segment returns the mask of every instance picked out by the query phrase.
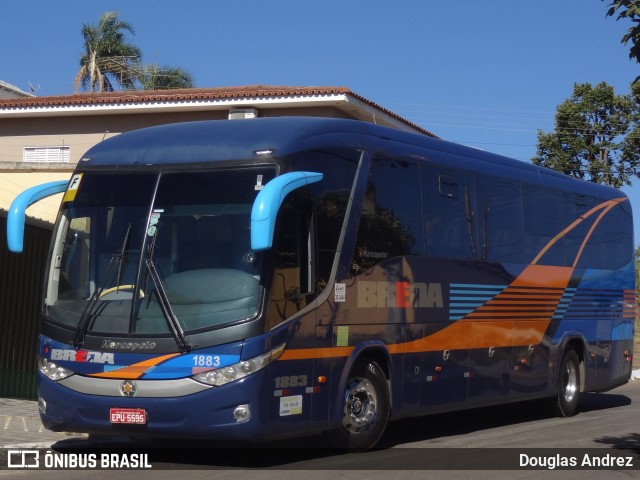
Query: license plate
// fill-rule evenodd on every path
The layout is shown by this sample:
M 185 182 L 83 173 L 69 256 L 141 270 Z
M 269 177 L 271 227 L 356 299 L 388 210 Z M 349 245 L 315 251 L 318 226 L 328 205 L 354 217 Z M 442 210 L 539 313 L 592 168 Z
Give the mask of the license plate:
M 147 417 L 146 416 L 146 412 L 144 409 L 128 408 L 110 408 L 110 422 L 113 424 L 146 424 Z

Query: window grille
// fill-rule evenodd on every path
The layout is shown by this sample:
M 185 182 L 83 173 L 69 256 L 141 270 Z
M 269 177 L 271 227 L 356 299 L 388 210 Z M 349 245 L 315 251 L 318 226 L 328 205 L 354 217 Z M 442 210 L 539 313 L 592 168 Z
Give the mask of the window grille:
M 70 146 L 56 146 L 52 147 L 24 147 L 23 160 L 25 162 L 57 163 L 69 163 L 70 155 Z

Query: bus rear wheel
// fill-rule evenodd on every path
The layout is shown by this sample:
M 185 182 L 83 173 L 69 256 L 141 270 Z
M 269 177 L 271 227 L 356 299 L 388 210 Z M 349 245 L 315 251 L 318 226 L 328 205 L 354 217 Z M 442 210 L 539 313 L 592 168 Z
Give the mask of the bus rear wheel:
M 580 363 L 578 355 L 573 348 L 569 348 L 565 353 L 562 359 L 560 366 L 558 384 L 558 391 L 555 408 L 556 414 L 563 417 L 568 417 L 572 416 L 576 413 L 580 391 Z
M 336 448 L 345 449 L 365 450 L 371 448 L 378 442 L 386 427 L 390 413 L 390 407 L 389 390 L 386 378 L 381 368 L 375 361 L 366 359 L 356 363 L 352 369 L 346 384 L 343 397 L 342 418 L 339 428 L 329 434 L 330 441 Z

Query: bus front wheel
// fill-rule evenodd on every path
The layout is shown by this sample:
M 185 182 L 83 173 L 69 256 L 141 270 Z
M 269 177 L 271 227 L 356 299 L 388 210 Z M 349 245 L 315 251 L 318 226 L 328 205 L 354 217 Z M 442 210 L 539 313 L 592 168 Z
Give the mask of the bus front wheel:
M 556 412 L 559 416 L 566 417 L 572 416 L 576 413 L 580 391 L 580 363 L 578 355 L 573 348 L 569 348 L 565 353 L 562 359 L 560 366 L 558 384 L 558 391 L 556 407 Z
M 352 369 L 346 384 L 343 397 L 342 414 L 341 424 L 337 430 L 330 432 L 330 439 L 333 445 L 342 449 L 351 449 L 362 450 L 372 448 L 378 441 L 384 432 L 389 418 L 390 410 L 389 387 L 385 376 L 379 365 L 374 360 L 364 359 L 357 362 Z

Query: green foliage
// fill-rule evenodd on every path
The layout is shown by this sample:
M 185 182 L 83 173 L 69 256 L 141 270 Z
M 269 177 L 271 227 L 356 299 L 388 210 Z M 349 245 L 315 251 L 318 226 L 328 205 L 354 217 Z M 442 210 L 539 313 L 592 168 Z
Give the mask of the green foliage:
M 188 72 L 180 67 L 149 65 L 140 73 L 139 80 L 145 90 L 161 90 L 168 89 L 191 88 L 194 86 L 193 76 Z
M 629 58 L 640 63 L 640 0 L 617 0 L 610 3 L 606 16 L 613 17 L 617 12 L 616 20 L 624 19 L 628 19 L 632 21 L 632 25 L 621 39 L 621 43 L 626 44 L 631 43 L 629 54 Z
M 549 133 L 538 131 L 538 142 L 536 156 L 531 160 L 534 164 L 553 169 L 574 177 L 619 188 L 624 185 L 630 185 L 634 176 L 639 177 L 638 168 L 640 161 L 640 84 L 632 86 L 632 95 L 616 95 L 612 86 L 602 82 L 594 87 L 588 83 L 574 85 L 572 96 L 557 107 L 555 119 L 555 130 Z

